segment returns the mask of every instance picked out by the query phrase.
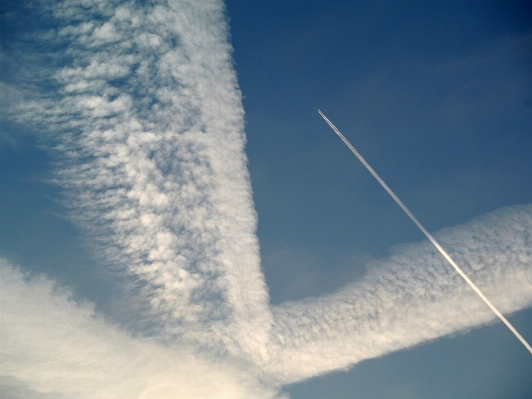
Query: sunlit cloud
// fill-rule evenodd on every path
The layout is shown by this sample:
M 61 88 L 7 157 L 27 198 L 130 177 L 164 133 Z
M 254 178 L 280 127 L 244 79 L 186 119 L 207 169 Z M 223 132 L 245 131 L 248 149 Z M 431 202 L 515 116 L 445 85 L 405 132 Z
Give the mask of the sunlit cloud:
M 0 332 L 1 342 L 0 353 L 2 360 L 0 370 L 1 393 L 3 398 L 114 398 L 212 398 L 266 398 L 275 397 L 275 391 L 260 381 L 258 373 L 251 365 L 233 360 L 214 357 L 189 344 L 176 342 L 171 347 L 162 345 L 153 340 L 136 337 L 111 324 L 95 313 L 94 306 L 89 303 L 77 303 L 71 297 L 71 293 L 42 276 L 25 276 L 4 259 L 0 259 L 1 323 Z
M 360 361 L 412 346 L 450 334 L 463 331 L 495 321 L 496 317 L 429 242 L 399 246 L 390 257 L 373 262 L 365 276 L 332 294 L 296 302 L 286 302 L 273 308 L 276 322 L 272 335 L 278 337 L 278 357 L 272 368 L 289 381 L 295 381 L 332 370 L 347 367 Z M 493 302 L 506 314 L 532 305 L 532 252 L 528 238 L 532 230 L 532 206 L 505 208 L 463 225 L 437 232 L 435 236 Z
M 85 232 L 96 257 L 120 276 L 135 302 L 126 324 L 117 314 L 96 312 L 92 304 L 74 302 L 71 294 L 43 276 L 24 276 L 16 266 L 1 261 L 1 375 L 4 393 L 12 397 L 143 398 L 274 398 L 283 385 L 349 366 L 364 360 L 494 321 L 490 312 L 426 242 L 398 248 L 391 257 L 374 262 L 366 276 L 330 295 L 271 306 L 260 263 L 255 214 L 245 152 L 244 113 L 231 55 L 223 4 L 219 0 L 155 2 L 142 6 L 134 2 L 70 0 L 42 8 L 54 27 L 41 36 L 55 52 L 52 60 L 37 67 L 44 81 L 35 83 L 33 89 L 15 83 L 3 84 L 13 95 L 6 112 L 15 120 L 43 133 L 41 139 L 57 159 L 57 171 L 52 180 L 62 186 L 72 220 Z M 527 240 L 532 230 L 532 206 L 506 209 L 436 235 L 501 310 L 511 313 L 532 304 L 531 254 Z

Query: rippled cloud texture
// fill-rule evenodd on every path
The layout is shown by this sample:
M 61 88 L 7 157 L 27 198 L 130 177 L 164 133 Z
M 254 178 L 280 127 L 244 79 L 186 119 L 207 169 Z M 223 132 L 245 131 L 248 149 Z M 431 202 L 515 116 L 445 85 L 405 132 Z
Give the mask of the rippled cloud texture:
M 64 188 L 73 220 L 86 232 L 95 253 L 122 278 L 122 290 L 131 292 L 128 321 L 114 314 L 98 314 L 90 303 L 76 303 L 69 292 L 43 276 L 26 276 L 6 259 L 0 263 L 2 395 L 13 398 L 271 398 L 279 396 L 282 385 L 350 366 L 364 360 L 494 321 L 493 315 L 427 242 L 401 247 L 389 258 L 374 262 L 365 276 L 331 295 L 270 306 L 267 287 L 261 269 L 251 187 L 246 165 L 243 108 L 232 61 L 223 3 L 216 1 L 178 1 L 139 3 L 87 0 L 40 4 L 40 11 L 53 27 L 30 39 L 47 50 L 30 55 L 39 66 L 31 81 L 2 83 L 2 89 L 9 93 L 8 116 L 43 133 L 43 141 L 59 162 L 54 180 Z M 505 313 L 532 305 L 532 205 L 503 209 L 465 225 L 439 232 L 436 236 L 493 302 Z

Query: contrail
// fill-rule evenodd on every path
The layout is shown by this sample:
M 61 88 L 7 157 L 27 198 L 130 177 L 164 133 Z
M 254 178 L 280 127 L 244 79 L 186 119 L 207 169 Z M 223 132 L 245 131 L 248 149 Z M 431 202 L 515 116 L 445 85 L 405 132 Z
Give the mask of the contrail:
M 363 164 L 367 169 L 377 180 L 403 210 L 425 235 L 445 258 L 486 304 L 512 332 L 522 343 L 527 348 L 530 353 L 532 353 L 532 348 L 528 343 L 518 332 L 513 326 L 493 304 L 489 300 L 482 292 L 470 279 L 441 246 L 436 240 L 424 227 L 403 203 L 372 168 L 329 119 L 317 108 L 316 109 L 322 117 Z

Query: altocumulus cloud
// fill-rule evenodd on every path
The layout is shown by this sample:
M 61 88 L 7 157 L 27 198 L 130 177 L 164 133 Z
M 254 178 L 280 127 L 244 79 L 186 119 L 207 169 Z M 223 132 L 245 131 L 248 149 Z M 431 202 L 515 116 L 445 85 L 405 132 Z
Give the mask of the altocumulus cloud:
M 36 51 L 24 58 L 42 61 L 30 82 L 20 61 L 20 79 L 2 83 L 12 100 L 7 105 L 9 117 L 43 132 L 43 141 L 59 161 L 55 180 L 64 187 L 73 220 L 86 231 L 102 260 L 120 274 L 135 300 L 130 321 L 111 323 L 114 315 L 98 315 L 91 304 L 80 304 L 44 277 L 27 277 L 6 261 L 1 262 L 2 327 L 1 372 L 4 397 L 149 398 L 153 397 L 274 398 L 283 384 L 301 380 L 449 334 L 494 321 L 492 314 L 426 242 L 400 248 L 389 258 L 376 262 L 365 277 L 330 295 L 270 307 L 266 285 L 261 271 L 254 212 L 244 150 L 243 109 L 231 57 L 223 4 L 219 1 L 165 1 L 147 3 L 86 0 L 39 4 L 49 27 L 32 40 L 46 44 L 47 53 Z M 531 263 L 532 205 L 504 209 L 464 225 L 437 233 L 442 243 L 501 310 L 510 313 L 532 304 L 532 272 Z
M 56 287 L 53 282 L 41 276 L 29 278 L 11 266 L 7 261 L 0 259 L 0 288 L 2 295 L 0 306 L 2 325 L 0 329 L 2 362 L 0 380 L 2 397 L 7 398 L 162 398 L 266 398 L 275 397 L 275 391 L 260 383 L 259 376 L 241 362 L 217 358 L 190 347 L 178 346 L 168 347 L 148 339 L 135 338 L 96 315 L 92 305 L 75 303 L 68 291 Z
M 48 46 L 60 48 L 53 62 L 64 66 L 42 71 L 57 87 L 16 106 L 19 118 L 47 129 L 50 145 L 57 150 L 61 165 L 55 179 L 69 191 L 73 218 L 95 238 L 98 251 L 123 272 L 142 281 L 142 308 L 148 325 L 158 324 L 160 334 L 171 339 L 193 337 L 196 341 L 203 330 L 206 342 L 218 341 L 231 351 L 255 353 L 263 346 L 269 324 L 267 292 L 260 266 L 251 191 L 244 152 L 243 111 L 232 62 L 222 2 L 175 1 L 138 7 L 135 2 L 66 1 L 52 5 L 48 10 L 58 27 L 44 35 Z
M 393 255 L 370 265 L 370 271 L 361 279 L 332 294 L 299 302 L 288 302 L 274 307 L 275 323 L 272 335 L 278 337 L 277 361 L 273 367 L 287 381 L 295 381 L 397 350 L 408 347 L 452 333 L 495 321 L 496 317 L 429 242 L 398 247 Z M 436 232 L 435 236 L 455 259 L 459 259 L 464 270 L 504 313 L 510 313 L 528 306 L 532 303 L 532 205 L 501 209 L 464 225 Z

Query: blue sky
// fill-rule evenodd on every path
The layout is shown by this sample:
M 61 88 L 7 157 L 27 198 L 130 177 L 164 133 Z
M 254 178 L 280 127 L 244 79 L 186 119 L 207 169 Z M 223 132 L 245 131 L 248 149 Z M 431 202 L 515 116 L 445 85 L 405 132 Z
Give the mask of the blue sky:
M 530 109 L 524 104 L 530 94 L 526 47 L 511 53 L 509 38 L 528 32 L 518 8 L 458 2 L 452 5 L 382 3 L 357 5 L 353 2 L 270 2 L 236 2 L 228 2 L 236 68 L 243 93 L 247 121 L 248 153 L 258 215 L 262 250 L 269 248 L 272 236 L 295 247 L 300 245 L 338 254 L 337 245 L 380 255 L 397 242 L 416 240 L 422 236 L 415 227 L 403 222 L 401 214 L 338 140 L 333 141 L 312 106 L 320 107 L 409 205 L 418 205 L 416 212 L 431 230 L 460 223 L 482 213 L 509 204 L 526 203 L 530 195 L 528 177 L 530 136 L 526 129 L 530 122 Z M 512 81 L 520 86 L 520 94 L 508 92 Z M 391 221 L 397 221 L 403 228 L 386 228 Z M 354 227 L 365 234 L 353 239 Z
M 238 1 L 193 3 L 179 1 L 143 4 L 70 1 L 9 5 L 2 10 L 1 190 L 0 251 L 3 281 L 3 345 L 2 394 L 9 398 L 92 397 L 221 397 L 362 398 L 529 398 L 532 357 L 501 323 L 497 323 L 424 241 L 424 237 L 317 114 L 316 105 L 328 116 L 421 221 L 444 245 L 503 310 L 526 339 L 532 340 L 530 247 L 532 182 L 532 10 L 526 2 L 392 2 Z M 104 372 L 99 391 L 88 387 Z
M 531 107 L 530 42 L 518 50 L 513 41 L 530 35 L 530 9 L 525 2 L 316 2 L 308 1 L 262 2 L 229 1 L 228 8 L 239 83 L 245 96 L 247 147 L 256 208 L 259 216 L 259 236 L 263 263 L 273 302 L 304 297 L 333 289 L 364 272 L 359 269 L 366 259 L 385 255 L 391 246 L 404 242 L 421 240 L 421 234 L 316 114 L 313 105 L 322 109 L 430 230 L 455 225 L 503 206 L 531 202 Z M 472 397 L 528 397 L 530 360 L 517 344 L 509 362 L 501 352 L 511 344 L 501 324 L 360 364 L 348 372 L 333 374 L 289 387 L 293 398 Z M 530 332 L 530 311 L 519 314 L 514 321 Z

